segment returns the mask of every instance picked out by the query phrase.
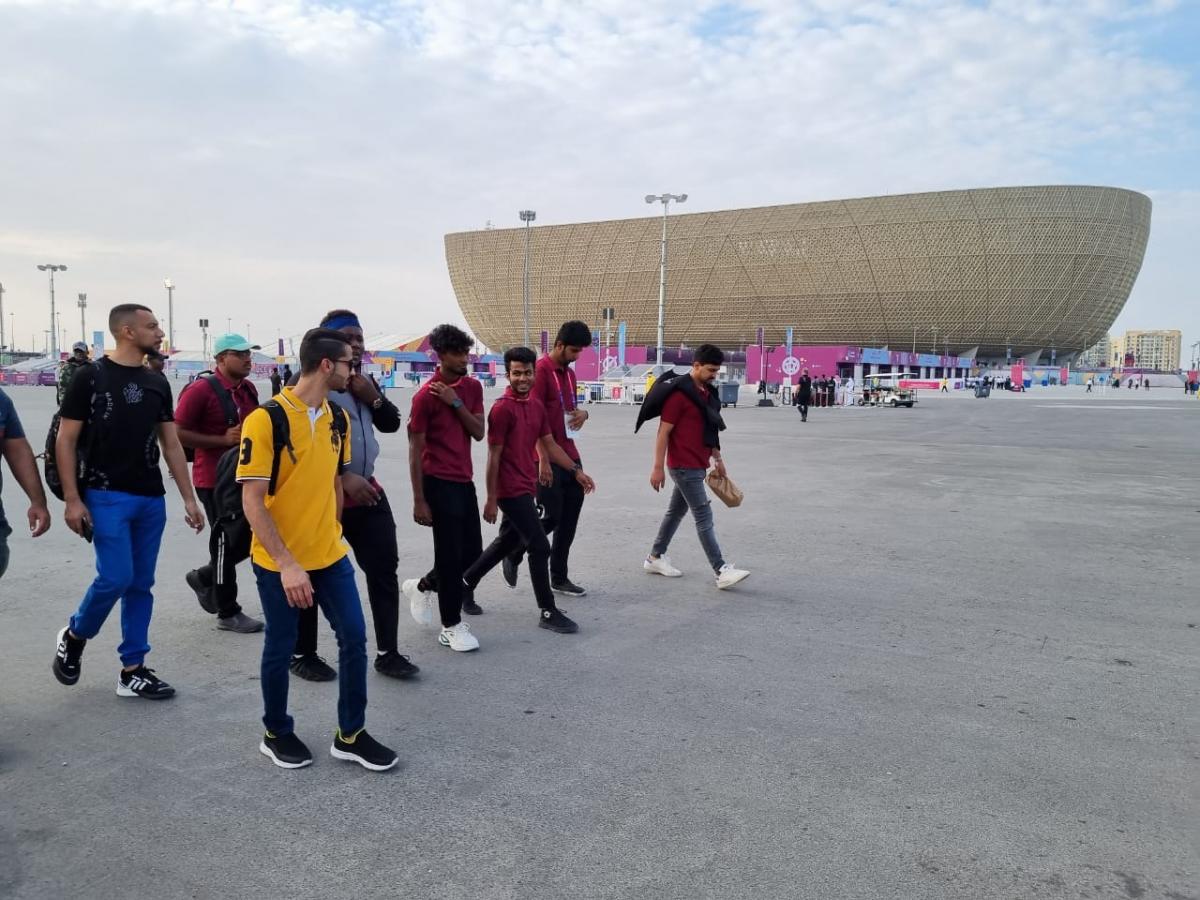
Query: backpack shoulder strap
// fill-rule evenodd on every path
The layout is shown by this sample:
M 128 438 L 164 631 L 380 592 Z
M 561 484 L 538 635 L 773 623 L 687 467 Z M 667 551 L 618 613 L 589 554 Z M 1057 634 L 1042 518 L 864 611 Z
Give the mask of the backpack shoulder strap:
M 227 426 L 231 427 L 238 424 L 239 416 L 237 408 L 230 393 L 215 374 L 207 373 L 200 376 L 211 387 L 219 402 L 226 419 Z
M 286 450 L 294 464 L 295 460 L 294 450 L 290 439 L 290 425 L 286 411 L 276 400 L 269 400 L 260 407 L 265 410 L 270 418 L 272 425 L 272 437 L 273 455 L 271 472 L 268 485 L 268 495 L 274 495 L 276 491 L 279 472 L 283 452 Z
M 350 425 L 349 412 L 334 401 L 328 401 L 332 415 L 332 426 L 339 439 L 339 454 L 338 473 L 341 474 L 347 465 L 346 455 L 348 446 L 348 437 Z

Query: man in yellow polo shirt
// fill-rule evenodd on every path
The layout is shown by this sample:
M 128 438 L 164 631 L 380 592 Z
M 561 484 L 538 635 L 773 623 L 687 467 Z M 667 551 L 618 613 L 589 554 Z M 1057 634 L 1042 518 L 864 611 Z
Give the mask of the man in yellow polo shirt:
M 242 506 L 253 533 L 251 556 L 266 624 L 261 670 L 265 732 L 259 750 L 281 768 L 300 768 L 312 764 L 312 754 L 296 734 L 287 707 L 290 657 L 297 638 L 298 610 L 311 607 L 315 600 L 333 627 L 339 643 L 339 675 L 338 726 L 330 752 L 334 758 L 356 762 L 371 770 L 384 771 L 398 764 L 396 753 L 374 740 L 365 730 L 367 656 L 364 616 L 340 524 L 342 493 L 340 475 L 350 456 L 349 423 L 344 411 L 327 400 L 330 391 L 346 389 L 354 354 L 341 332 L 317 328 L 305 334 L 299 351 L 301 374 L 295 388 L 285 388 L 272 402 L 252 412 L 243 422 L 237 479 L 242 485 Z

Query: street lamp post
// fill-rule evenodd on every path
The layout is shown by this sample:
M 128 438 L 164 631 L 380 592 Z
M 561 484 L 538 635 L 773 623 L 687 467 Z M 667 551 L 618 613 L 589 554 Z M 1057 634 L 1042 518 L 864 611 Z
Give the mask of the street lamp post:
M 662 231 L 660 251 L 660 284 L 656 342 L 656 357 L 655 362 L 657 366 L 663 366 L 663 359 L 665 336 L 665 315 L 667 264 L 667 227 L 668 211 L 670 202 L 682 203 L 686 202 L 688 195 L 684 194 L 674 195 L 666 193 L 659 195 L 646 195 L 644 199 L 647 204 L 660 202 L 663 208 Z
M 0 365 L 4 364 L 5 356 L 7 349 L 7 345 L 5 331 L 3 297 L 5 290 L 2 283 L 0 283 Z
M 531 224 L 536 218 L 536 210 L 520 210 L 519 217 L 525 224 L 524 260 L 523 275 L 523 319 L 524 323 L 523 342 L 526 347 L 530 347 L 530 287 L 529 274 L 530 252 L 530 230 Z
M 164 278 L 163 284 L 168 293 L 168 351 L 172 354 L 175 350 L 175 345 L 173 327 L 173 292 L 175 287 L 171 278 Z
M 42 271 L 49 271 L 49 284 L 51 309 L 50 313 L 50 339 L 48 353 L 52 359 L 58 356 L 56 315 L 55 304 L 55 292 L 54 277 L 56 272 L 67 270 L 67 266 L 58 264 L 41 264 L 36 267 Z
M 87 344 L 86 314 L 87 302 L 87 293 L 79 293 L 77 304 L 80 310 L 81 334 L 81 340 Z

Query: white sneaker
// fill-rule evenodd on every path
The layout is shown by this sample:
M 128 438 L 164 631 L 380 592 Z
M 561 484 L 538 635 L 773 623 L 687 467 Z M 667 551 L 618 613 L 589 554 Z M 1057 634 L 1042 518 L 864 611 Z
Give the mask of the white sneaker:
M 434 624 L 433 609 L 434 605 L 432 592 L 423 592 L 419 590 L 419 579 L 409 579 L 404 581 L 401 587 L 403 593 L 410 600 L 410 613 L 417 624 L 431 628 Z
M 669 557 L 664 555 L 657 558 L 650 556 L 646 558 L 643 564 L 643 568 L 646 573 L 653 574 L 658 574 L 667 577 L 674 578 L 683 576 L 682 571 L 674 567 L 670 562 Z
M 749 576 L 750 571 L 738 569 L 728 563 L 722 566 L 716 578 L 716 585 L 718 589 L 725 590 L 739 583 Z
M 438 641 L 441 645 L 446 646 L 456 651 L 465 652 L 477 650 L 480 645 L 478 639 L 471 634 L 469 626 L 463 621 L 454 626 L 443 629 L 438 636 Z

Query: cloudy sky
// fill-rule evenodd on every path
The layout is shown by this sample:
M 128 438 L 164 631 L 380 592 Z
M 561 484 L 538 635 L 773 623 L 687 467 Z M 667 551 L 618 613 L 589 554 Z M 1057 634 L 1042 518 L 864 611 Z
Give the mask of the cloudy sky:
M 641 199 L 646 192 L 689 192 L 688 211 L 975 186 L 1064 182 L 1124 186 L 1150 194 L 1155 204 L 1150 244 L 1140 279 L 1116 327 L 1181 327 L 1187 344 L 1200 339 L 1200 170 L 1198 97 L 1200 6 L 1167 0 L 965 0 L 677 2 L 670 0 L 80 0 L 0 0 L 0 278 L 19 347 L 41 342 L 50 316 L 42 261 L 68 264 L 58 283 L 64 326 L 78 334 L 77 292 L 86 291 L 96 314 L 126 299 L 165 307 L 164 275 L 176 281 L 177 344 L 199 348 L 198 316 L 263 339 L 298 334 L 332 305 L 352 305 L 371 331 L 414 333 L 459 315 L 446 273 L 442 237 L 447 231 L 518 225 L 517 209 L 535 208 L 541 224 L 653 214 Z

